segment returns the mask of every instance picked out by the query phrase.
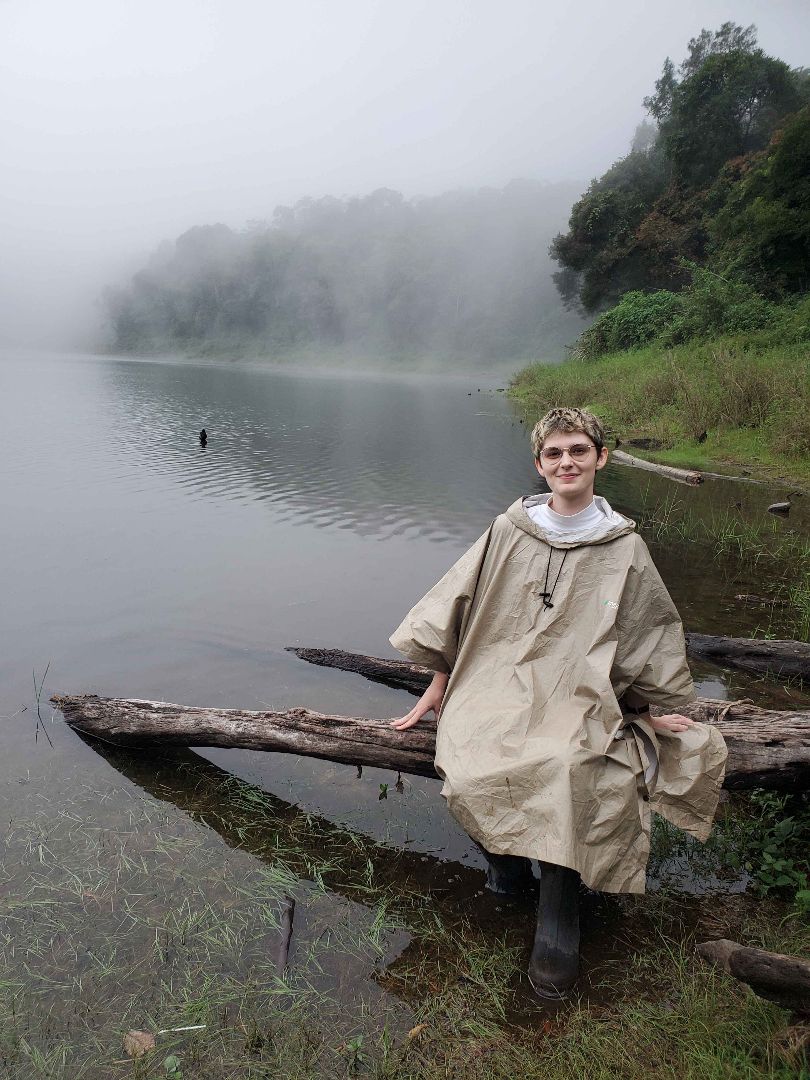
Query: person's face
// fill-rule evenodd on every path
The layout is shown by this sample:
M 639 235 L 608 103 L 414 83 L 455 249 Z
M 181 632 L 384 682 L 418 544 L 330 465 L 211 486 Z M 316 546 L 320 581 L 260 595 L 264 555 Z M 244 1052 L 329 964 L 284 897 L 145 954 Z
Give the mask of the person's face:
M 606 465 L 608 451 L 604 446 L 598 454 L 595 444 L 584 432 L 557 432 L 545 439 L 540 458 L 536 463 L 537 470 L 547 482 L 553 495 L 568 503 L 589 501 L 592 496 L 596 472 Z M 588 450 L 583 453 L 584 446 Z

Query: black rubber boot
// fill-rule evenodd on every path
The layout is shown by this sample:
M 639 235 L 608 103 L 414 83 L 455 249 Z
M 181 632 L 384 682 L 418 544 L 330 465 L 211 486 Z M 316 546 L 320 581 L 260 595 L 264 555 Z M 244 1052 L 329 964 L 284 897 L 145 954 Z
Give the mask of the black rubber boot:
M 535 886 L 536 881 L 532 872 L 530 859 L 524 857 L 511 855 L 501 855 L 490 853 L 476 841 L 473 841 L 487 860 L 487 886 L 490 891 L 500 895 L 514 895 L 531 891 Z
M 546 998 L 559 999 L 565 997 L 576 982 L 579 972 L 579 949 L 580 939 L 579 916 L 579 890 L 580 876 L 577 871 L 559 865 L 540 862 L 541 871 L 536 932 L 528 973 L 530 983 L 538 995 Z

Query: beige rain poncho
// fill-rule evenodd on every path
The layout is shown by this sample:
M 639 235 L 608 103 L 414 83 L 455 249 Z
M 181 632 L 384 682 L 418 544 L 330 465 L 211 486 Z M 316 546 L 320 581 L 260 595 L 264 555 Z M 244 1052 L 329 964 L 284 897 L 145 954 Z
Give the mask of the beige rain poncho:
M 653 704 L 672 710 L 695 699 L 679 616 L 633 522 L 625 518 L 597 542 L 566 543 L 550 539 L 529 516 L 519 498 L 410 612 L 390 640 L 395 648 L 420 665 L 451 674 L 438 724 L 436 763 L 450 811 L 469 835 L 493 853 L 521 855 L 575 868 L 587 886 L 609 892 L 643 892 L 649 848 L 650 807 L 702 841 L 708 837 L 723 778 L 727 750 L 718 729 L 700 723 L 683 732 L 660 734 L 623 708 Z M 552 607 L 545 607 L 542 596 L 553 588 Z

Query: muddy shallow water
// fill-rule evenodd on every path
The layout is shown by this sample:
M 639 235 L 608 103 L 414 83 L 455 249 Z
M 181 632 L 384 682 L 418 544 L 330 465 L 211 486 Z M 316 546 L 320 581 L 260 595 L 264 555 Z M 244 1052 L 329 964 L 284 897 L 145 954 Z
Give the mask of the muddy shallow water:
M 437 378 L 305 373 L 245 367 L 81 357 L 6 356 L 0 360 L 0 430 L 3 439 L 0 667 L 0 804 L 6 835 L 7 898 L 48 896 L 51 906 L 78 874 L 75 896 L 84 914 L 71 933 L 92 951 L 96 908 L 116 912 L 115 883 L 151 834 L 147 821 L 169 807 L 147 853 L 174 868 L 175 877 L 154 873 L 155 921 L 174 909 L 184 881 L 202 897 L 217 894 L 216 874 L 258 873 L 278 855 L 280 820 L 297 824 L 291 873 L 306 889 L 324 873 L 317 851 L 301 851 L 301 829 L 311 822 L 372 844 L 375 873 L 441 897 L 443 907 L 492 920 L 493 932 L 527 934 L 531 914 L 481 895 L 480 856 L 446 814 L 435 782 L 406 776 L 399 790 L 390 774 L 280 756 L 226 750 L 164 760 L 100 754 L 68 730 L 46 703 L 50 692 L 84 692 L 246 708 L 299 705 L 353 715 L 396 716 L 410 708 L 410 696 L 338 671 L 313 668 L 284 651 L 287 645 L 316 645 L 393 656 L 386 638 L 408 608 L 517 495 L 541 490 L 527 446 L 527 431 L 496 386 L 472 377 Z M 704 545 L 651 536 L 649 546 L 690 630 L 744 635 L 775 626 L 762 611 L 734 600 L 737 592 L 759 593 L 779 569 L 767 565 L 754 581 L 732 554 L 720 560 Z M 706 516 L 725 511 L 747 521 L 766 522 L 765 506 L 785 489 L 713 482 L 696 491 L 615 465 L 600 476 L 599 492 L 633 518 L 658 503 Z M 307 942 L 341 937 L 331 922 L 360 931 L 368 912 L 356 895 L 361 867 L 342 895 L 330 885 L 299 905 L 290 964 L 307 966 Z M 323 966 L 319 980 L 355 996 L 362 984 L 374 1000 L 389 996 L 378 968 L 414 945 L 407 932 L 380 923 L 377 945 L 355 962 Z M 745 880 L 720 876 L 676 851 L 652 867 L 650 883 L 691 893 L 740 891 Z M 748 696 L 784 704 L 783 689 L 698 664 L 698 691 L 712 697 Z M 595 906 L 584 957 L 598 975 L 621 957 L 621 932 L 605 954 L 600 925 L 621 918 L 621 905 Z M 92 834 L 99 837 L 93 865 L 49 878 Z M 766 520 L 770 529 L 808 534 L 808 499 L 798 501 L 789 521 Z M 51 974 L 79 962 L 54 950 Z M 271 803 L 275 822 L 262 840 L 262 816 Z M 171 853 L 164 852 L 166 829 L 178 839 Z M 46 672 L 38 710 L 33 688 Z M 242 955 L 232 971 L 246 971 L 251 957 Z M 233 793 L 228 776 L 249 782 Z M 209 443 L 202 449 L 196 433 L 204 426 Z

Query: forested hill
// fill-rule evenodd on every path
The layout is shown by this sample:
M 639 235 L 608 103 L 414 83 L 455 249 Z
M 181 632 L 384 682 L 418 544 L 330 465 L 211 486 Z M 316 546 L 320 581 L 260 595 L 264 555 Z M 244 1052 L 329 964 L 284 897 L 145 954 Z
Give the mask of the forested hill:
M 726 23 L 716 32 L 704 30 L 688 43 L 687 56 L 678 68 L 667 58 L 653 92 L 644 103 L 653 121 L 640 126 L 632 151 L 593 182 L 572 208 L 568 231 L 555 239 L 552 251 L 561 268 L 554 275 L 565 301 L 593 314 L 620 302 L 583 336 L 579 351 L 584 355 L 640 345 L 659 338 L 670 344 L 713 333 L 758 330 L 776 318 L 775 307 L 810 293 L 810 69 L 794 69 L 758 47 L 755 28 Z
M 361 198 L 305 200 L 276 210 L 271 222 L 253 223 L 240 232 L 221 224 L 196 227 L 161 247 L 127 287 L 108 291 L 105 298 L 115 349 L 122 351 L 174 350 L 194 354 L 227 353 L 277 356 L 338 351 L 398 362 L 427 358 L 441 365 L 479 366 L 490 362 L 559 357 L 585 324 L 582 314 L 566 309 L 553 283 L 549 244 L 566 220 L 578 189 L 570 185 L 516 180 L 501 190 L 455 191 L 436 197 L 409 200 L 386 188 Z
M 810 479 L 810 70 L 793 68 L 759 48 L 755 28 L 726 23 L 716 31 L 704 30 L 689 42 L 686 57 L 677 68 L 668 58 L 646 105 L 653 122 L 641 126 L 631 153 L 611 165 L 574 204 L 567 231 L 556 238 L 552 248 L 560 267 L 555 276 L 566 302 L 599 316 L 579 337 L 570 362 L 553 368 L 537 364 L 519 373 L 514 390 L 532 415 L 558 404 L 593 406 L 619 432 L 654 437 L 673 463 L 702 467 L 720 461 L 762 466 Z

